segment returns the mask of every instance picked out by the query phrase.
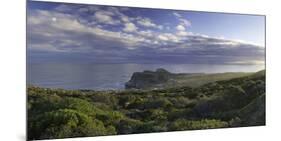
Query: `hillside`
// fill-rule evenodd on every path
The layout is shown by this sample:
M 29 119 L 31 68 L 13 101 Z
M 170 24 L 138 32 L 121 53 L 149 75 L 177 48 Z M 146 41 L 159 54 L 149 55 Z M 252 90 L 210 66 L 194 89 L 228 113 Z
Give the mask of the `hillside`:
M 28 121 L 29 139 L 47 139 L 71 137 L 94 136 L 124 134 L 141 133 L 171 131 L 219 128 L 249 126 L 256 126 L 265 125 L 265 73 L 262 71 L 248 76 L 204 84 L 197 87 L 180 86 L 155 90 L 140 90 L 132 89 L 121 91 L 85 91 L 41 88 L 37 87 L 28 87 Z
M 230 72 L 224 73 L 216 73 L 212 74 L 200 73 L 171 73 L 164 69 L 158 68 L 155 72 L 151 71 L 135 72 L 132 76 L 130 80 L 125 85 L 126 89 L 155 89 L 164 88 L 185 86 L 192 87 L 198 87 L 205 84 L 212 82 L 231 79 L 236 78 L 247 76 L 253 74 L 253 73 Z

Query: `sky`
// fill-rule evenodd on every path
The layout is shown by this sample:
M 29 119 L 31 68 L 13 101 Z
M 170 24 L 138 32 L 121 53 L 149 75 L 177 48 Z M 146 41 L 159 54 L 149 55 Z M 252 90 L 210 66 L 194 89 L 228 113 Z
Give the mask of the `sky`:
M 75 63 L 144 63 L 161 64 L 165 63 L 178 64 L 239 64 L 243 65 L 264 64 L 265 48 L 265 17 L 258 15 L 250 15 L 188 11 L 140 8 L 93 5 L 29 1 L 28 4 L 27 27 L 27 42 L 28 58 L 31 63 L 66 62 Z

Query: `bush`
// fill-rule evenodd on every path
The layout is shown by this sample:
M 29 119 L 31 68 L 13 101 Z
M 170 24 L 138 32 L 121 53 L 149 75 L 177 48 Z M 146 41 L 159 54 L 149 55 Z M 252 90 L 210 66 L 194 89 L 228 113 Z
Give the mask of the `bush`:
M 47 139 L 60 138 L 71 137 L 92 136 L 111 134 L 114 134 L 114 132 L 108 132 L 101 121 L 94 119 L 91 118 L 85 114 L 82 113 L 75 110 L 67 109 L 61 109 L 59 110 L 45 113 L 36 117 L 34 121 L 28 123 L 32 123 L 29 126 L 29 132 L 30 134 L 29 139 Z
M 207 119 L 199 120 L 195 121 L 182 119 L 178 119 L 170 125 L 170 129 L 173 130 L 190 130 L 201 129 L 205 129 L 218 128 L 227 127 L 228 125 L 228 123 L 223 121 L 217 120 L 212 119 L 214 120 Z
M 122 113 L 115 111 L 104 111 L 101 113 L 99 113 L 96 115 L 97 119 L 101 120 L 105 125 L 112 125 L 116 126 L 120 121 L 121 120 L 125 118 L 125 117 Z
M 149 111 L 149 115 L 148 119 L 151 120 L 155 120 L 160 121 L 168 119 L 167 118 L 167 112 L 162 111 L 164 110 L 158 109 L 152 109 L 150 110 Z
M 137 133 L 138 129 L 142 124 L 142 122 L 138 120 L 128 119 L 122 119 L 117 126 L 118 134 L 126 134 Z
M 56 105 L 58 105 L 57 109 L 71 109 L 76 110 L 80 112 L 91 116 L 95 116 L 98 113 L 102 113 L 103 111 L 95 107 L 89 102 L 85 100 L 77 98 L 67 97 L 68 98 L 64 98 L 59 104 Z
M 117 98 L 110 94 L 94 94 L 92 97 L 92 101 L 95 102 L 97 102 L 104 103 L 112 107 L 113 108 L 117 106 L 118 105 L 118 101 Z

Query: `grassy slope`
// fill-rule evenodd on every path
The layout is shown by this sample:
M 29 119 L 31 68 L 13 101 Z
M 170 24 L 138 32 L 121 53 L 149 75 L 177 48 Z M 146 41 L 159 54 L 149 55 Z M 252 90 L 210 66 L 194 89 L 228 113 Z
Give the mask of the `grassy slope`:
M 195 87 L 201 86 L 208 83 L 218 81 L 227 80 L 235 78 L 244 77 L 252 74 L 254 73 L 242 73 L 236 72 L 238 73 L 232 72 L 234 73 L 228 72 L 230 73 L 222 73 L 208 74 L 194 75 L 196 76 L 189 75 L 177 77 L 176 79 L 178 82 L 180 86 L 184 86 Z
M 226 73 L 215 73 L 211 74 L 199 73 L 175 74 L 166 82 L 165 82 L 158 84 L 150 84 L 142 88 L 143 89 L 147 89 L 147 90 L 151 89 L 160 88 L 160 89 L 165 88 L 182 87 L 186 86 L 189 87 L 193 87 L 193 88 L 201 86 L 208 83 L 219 81 L 232 79 L 242 77 L 248 76 L 253 74 L 254 73 L 236 72 L 228 72 Z

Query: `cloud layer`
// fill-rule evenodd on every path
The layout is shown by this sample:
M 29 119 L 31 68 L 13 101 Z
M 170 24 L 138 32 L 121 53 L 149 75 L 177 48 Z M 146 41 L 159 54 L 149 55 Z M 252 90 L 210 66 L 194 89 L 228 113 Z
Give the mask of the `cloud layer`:
M 189 32 L 189 30 L 192 26 L 192 22 L 184 17 L 180 14 L 172 10 L 166 14 L 170 14 L 177 23 L 173 26 L 163 23 L 158 23 L 155 19 L 141 14 L 132 16 L 131 12 L 135 10 L 136 14 L 140 9 L 134 8 L 114 7 L 75 5 L 58 5 L 57 7 L 49 10 L 37 9 L 30 9 L 28 12 L 28 48 L 31 57 L 31 61 L 69 61 L 101 63 L 194 63 L 207 64 L 205 63 L 224 64 L 260 64 L 264 63 L 264 47 L 244 42 L 231 40 L 203 35 Z

